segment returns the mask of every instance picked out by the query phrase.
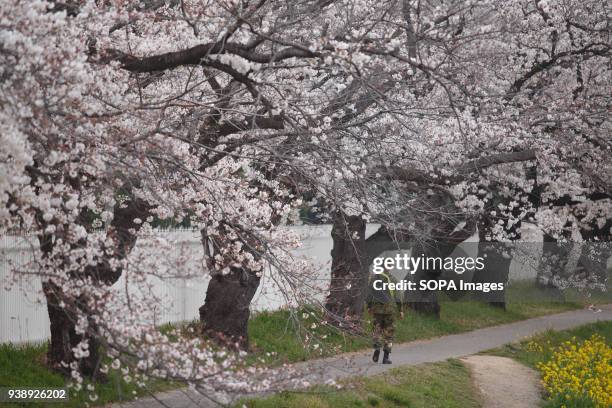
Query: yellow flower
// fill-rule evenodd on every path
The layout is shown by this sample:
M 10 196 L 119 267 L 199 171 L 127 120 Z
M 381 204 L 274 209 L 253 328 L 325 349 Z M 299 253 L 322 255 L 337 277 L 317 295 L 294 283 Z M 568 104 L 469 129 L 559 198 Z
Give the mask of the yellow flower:
M 536 365 L 542 374 L 542 382 L 548 394 L 552 397 L 557 395 L 564 398 L 567 403 L 575 399 L 590 398 L 596 407 L 608 407 L 612 405 L 612 347 L 607 345 L 604 338 L 596 334 L 589 339 L 581 343 L 577 341 L 575 337 L 554 349 L 551 359 Z M 532 350 L 538 350 L 537 345 L 529 343 L 528 348 Z

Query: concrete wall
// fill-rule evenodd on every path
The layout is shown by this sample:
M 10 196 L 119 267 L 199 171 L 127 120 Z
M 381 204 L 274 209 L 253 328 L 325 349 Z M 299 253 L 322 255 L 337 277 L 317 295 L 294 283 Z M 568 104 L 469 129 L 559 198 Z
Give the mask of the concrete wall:
M 20 275 L 20 282 L 8 290 L 0 289 L 0 343 L 11 342 L 45 341 L 49 336 L 49 323 L 44 299 L 41 295 L 40 277 L 34 276 Z M 175 322 L 198 318 L 198 309 L 204 301 L 208 281 L 207 277 L 197 279 L 152 279 L 152 290 L 161 300 L 153 318 L 156 323 Z M 305 256 L 317 266 L 317 273 L 314 279 L 323 287 L 328 287 L 332 242 L 330 234 L 332 225 L 312 226 L 289 227 L 303 236 L 303 246 L 294 253 L 298 256 Z M 158 233 L 184 250 L 181 258 L 178 249 L 174 257 L 172 252 L 160 254 L 158 248 L 150 244 L 137 244 L 137 248 L 159 261 L 160 265 L 173 265 L 197 270 L 202 258 L 202 249 L 198 231 L 177 230 Z M 0 284 L 6 288 L 9 268 L 22 266 L 31 261 L 33 252 L 37 247 L 36 238 L 19 236 L 2 236 L 0 240 Z M 265 274 L 253 302 L 253 309 L 258 311 L 277 309 L 286 303 L 281 290 L 269 274 Z M 535 271 L 513 266 L 511 270 L 511 279 L 535 279 Z M 113 287 L 117 290 L 124 290 L 125 281 L 123 276 Z M 379 225 L 368 225 L 367 236 L 376 231 Z M 530 231 L 534 236 L 529 239 L 542 240 L 536 231 Z M 325 296 L 324 290 L 313 295 L 321 299 Z M 475 242 L 479 239 L 476 235 L 467 240 Z
M 49 323 L 44 298 L 41 294 L 40 278 L 20 274 L 20 282 L 6 290 L 8 273 L 11 267 L 23 266 L 32 260 L 32 252 L 37 249 L 37 242 L 33 237 L 11 236 L 2 236 L 0 240 L 0 279 L 3 289 L 0 289 L 0 343 L 15 342 L 43 341 L 49 338 Z M 198 318 L 198 309 L 204 301 L 209 277 L 195 279 L 152 279 L 152 291 L 162 300 L 154 317 L 155 323 L 175 322 Z M 290 227 L 303 236 L 303 247 L 295 251 L 295 255 L 306 257 L 316 264 L 318 271 L 317 279 L 324 285 L 328 285 L 332 243 L 331 236 L 331 225 Z M 165 265 L 175 265 L 185 262 L 183 268 L 197 268 L 202 258 L 202 248 L 198 231 L 176 230 L 159 233 L 164 237 L 183 248 L 183 254 L 189 254 L 188 260 L 178 259 L 179 255 L 177 250 L 177 259 L 165 259 L 167 253 L 162 254 L 152 245 L 137 244 L 138 248 Z M 285 303 L 281 290 L 266 272 L 253 301 L 253 309 L 258 311 L 277 309 Z M 117 290 L 124 290 L 125 281 L 123 276 L 113 287 Z M 376 231 L 378 225 L 369 225 L 368 235 Z M 324 297 L 319 292 L 318 297 Z

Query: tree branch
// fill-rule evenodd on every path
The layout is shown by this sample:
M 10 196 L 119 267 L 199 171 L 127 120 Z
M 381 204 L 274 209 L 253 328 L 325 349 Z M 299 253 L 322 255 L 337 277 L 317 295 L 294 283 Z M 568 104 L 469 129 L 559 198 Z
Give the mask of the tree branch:
M 288 47 L 274 53 L 260 53 L 250 50 L 244 46 L 239 44 L 229 42 L 225 43 L 219 42 L 198 45 L 184 50 L 172 52 L 141 58 L 129 55 L 117 50 L 107 50 L 106 54 L 110 56 L 110 59 L 117 60 L 122 63 L 122 67 L 127 70 L 133 72 L 149 72 L 166 70 L 186 65 L 210 65 L 204 59 L 210 55 L 231 54 L 239 56 L 252 62 L 261 63 L 268 63 L 274 61 L 279 61 L 294 57 L 305 58 L 312 58 L 322 55 L 319 53 L 309 51 L 305 49 L 294 47 Z
M 500 153 L 472 160 L 456 168 L 453 175 L 449 177 L 435 176 L 413 168 L 408 168 L 396 166 L 386 167 L 376 167 L 373 171 L 385 174 L 391 179 L 408 183 L 427 184 L 439 184 L 443 185 L 449 182 L 456 183 L 468 179 L 472 174 L 481 170 L 495 165 L 536 160 L 536 155 L 534 150 L 529 149 L 522 151 Z
M 500 153 L 472 160 L 464 164 L 457 169 L 457 173 L 461 175 L 496 165 L 508 163 L 521 162 L 533 160 L 537 158 L 534 150 L 528 148 L 528 150 Z
M 526 73 L 515 81 L 508 92 L 507 97 L 511 98 L 520 91 L 524 84 L 535 75 L 555 65 L 560 60 L 566 57 L 581 55 L 600 56 L 604 56 L 610 53 L 610 47 L 608 44 L 600 43 L 592 43 L 578 50 L 568 51 L 555 54 L 548 60 L 537 63 Z M 601 46 L 605 48 L 592 48 L 597 46 Z

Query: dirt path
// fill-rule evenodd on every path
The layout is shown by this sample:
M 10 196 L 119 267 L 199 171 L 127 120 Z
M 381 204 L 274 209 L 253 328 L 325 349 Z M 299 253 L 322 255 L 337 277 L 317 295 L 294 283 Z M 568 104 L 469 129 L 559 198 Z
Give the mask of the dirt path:
M 541 400 L 541 392 L 538 373 L 534 370 L 519 363 L 509 358 L 503 357 L 480 355 L 473 355 L 461 359 L 471 371 L 474 383 L 481 396 L 484 408 L 528 408 L 539 407 Z

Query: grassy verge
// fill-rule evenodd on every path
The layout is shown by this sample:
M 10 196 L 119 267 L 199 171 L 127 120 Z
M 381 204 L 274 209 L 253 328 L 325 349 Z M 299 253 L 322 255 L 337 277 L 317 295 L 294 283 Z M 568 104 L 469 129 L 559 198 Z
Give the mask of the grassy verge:
M 0 344 L 0 386 L 4 387 L 61 388 L 66 386 L 66 379 L 59 374 L 51 371 L 45 366 L 46 344 L 38 345 L 24 345 Z M 177 387 L 174 384 L 157 381 L 152 382 L 145 391 L 139 388 L 133 383 L 125 383 L 117 373 L 109 373 L 109 382 L 102 384 L 95 384 L 95 391 L 98 399 L 91 402 L 86 382 L 79 392 L 71 391 L 69 401 L 65 403 L 53 403 L 52 406 L 73 407 L 83 407 L 87 405 L 101 405 L 111 402 L 127 401 L 151 392 L 157 392 Z M 50 405 L 39 402 L 19 403 L 0 403 L 0 407 L 40 407 Z
M 426 407 L 467 408 L 480 406 L 467 369 L 457 359 L 444 362 L 393 369 L 383 374 L 367 378 L 355 378 L 342 383 L 343 389 L 339 390 L 331 387 L 315 387 L 303 392 L 285 392 L 261 399 L 253 399 L 239 402 L 235 407 L 262 408 L 295 408 L 310 407 L 314 408 L 351 407 Z
M 538 363 L 549 360 L 551 356 L 551 350 L 565 342 L 574 338 L 578 341 L 583 341 L 589 338 L 594 334 L 602 335 L 608 344 L 612 344 L 612 321 L 605 321 L 581 326 L 570 330 L 558 331 L 549 330 L 531 338 L 518 343 L 508 344 L 500 348 L 481 353 L 509 357 L 521 362 L 526 365 L 536 369 Z M 534 343 L 546 346 L 539 348 L 529 346 Z
M 365 317 L 364 335 L 349 335 L 330 327 L 319 325 L 320 321 L 316 313 L 309 314 L 297 313 L 298 323 L 291 320 L 289 311 L 257 313 L 252 319 L 249 326 L 249 333 L 251 345 L 255 352 L 252 357 L 262 358 L 268 364 L 304 361 L 309 359 L 370 348 L 371 341 L 367 333 L 370 333 L 369 316 Z M 408 310 L 404 319 L 396 319 L 395 343 L 424 339 L 463 332 L 485 327 L 518 321 L 538 316 L 572 310 L 582 306 L 577 303 L 510 303 L 506 311 L 476 302 L 441 302 L 441 319 L 419 315 Z M 298 336 L 300 326 L 309 328 L 309 342 L 312 347 L 304 347 L 304 336 Z
M 569 302 L 585 304 L 604 304 L 612 302 L 612 282 L 608 282 L 607 288 L 603 291 L 598 289 L 580 290 L 576 288 L 567 288 L 562 291 L 550 288 L 540 288 L 534 285 L 533 281 L 512 281 L 509 285 L 505 294 L 507 302 L 514 303 L 548 303 Z

